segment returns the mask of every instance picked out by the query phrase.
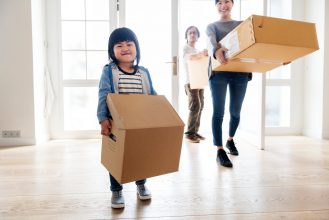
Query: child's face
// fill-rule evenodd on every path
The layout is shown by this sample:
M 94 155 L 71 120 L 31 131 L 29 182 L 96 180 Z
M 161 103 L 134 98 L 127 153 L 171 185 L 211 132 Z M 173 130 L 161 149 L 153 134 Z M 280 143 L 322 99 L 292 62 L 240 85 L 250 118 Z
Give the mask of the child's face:
M 216 4 L 217 8 L 217 9 L 219 13 L 220 14 L 225 17 L 230 15 L 231 13 L 232 8 L 233 6 L 233 2 L 230 0 L 221 0 Z
M 188 30 L 187 33 L 187 41 L 190 42 L 196 42 L 198 39 L 198 33 L 196 29 L 194 28 L 192 28 Z
M 114 50 L 114 54 L 117 60 L 121 63 L 133 63 L 136 58 L 136 47 L 134 42 L 132 41 L 125 41 L 115 44 L 113 49 Z

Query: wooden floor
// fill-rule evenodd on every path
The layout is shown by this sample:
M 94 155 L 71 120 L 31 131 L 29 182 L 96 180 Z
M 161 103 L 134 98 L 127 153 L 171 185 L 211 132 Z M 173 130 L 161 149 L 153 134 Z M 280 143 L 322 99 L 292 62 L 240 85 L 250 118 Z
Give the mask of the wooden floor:
M 179 172 L 148 179 L 148 185 L 153 195 L 151 202 L 142 202 L 137 199 L 135 185 L 131 183 L 124 185 L 124 194 L 126 202 L 126 208 L 120 211 L 111 209 L 108 174 L 100 162 L 100 140 L 78 140 L 52 141 L 46 144 L 38 146 L 31 146 L 0 148 L 0 219 L 114 219 L 191 219 L 221 219 L 225 220 L 234 219 L 262 220 L 283 219 L 314 220 L 329 219 L 329 140 L 316 140 L 303 137 L 272 137 L 267 139 L 267 148 L 264 152 L 240 140 L 236 140 L 240 153 L 238 157 L 230 156 L 234 164 L 234 169 L 221 167 L 215 161 L 216 149 L 212 146 L 209 135 L 206 140 L 200 144 L 193 144 L 183 143 L 182 152 Z

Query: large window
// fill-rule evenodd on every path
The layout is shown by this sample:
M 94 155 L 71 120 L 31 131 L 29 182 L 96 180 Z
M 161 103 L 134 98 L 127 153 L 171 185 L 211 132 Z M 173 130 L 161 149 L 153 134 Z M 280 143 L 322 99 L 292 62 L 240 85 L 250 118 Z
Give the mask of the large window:
M 275 69 L 267 73 L 266 78 L 266 127 L 269 129 L 277 128 L 279 129 L 284 127 L 288 128 L 292 126 L 291 121 L 291 109 L 292 105 L 291 96 L 292 92 L 291 92 L 293 84 L 292 83 L 291 69 L 290 65 L 286 65 Z M 287 19 L 291 19 L 291 1 L 283 0 L 268 0 L 268 12 L 269 16 L 283 18 Z
M 69 1 L 61 0 L 61 46 L 62 68 L 63 108 L 63 117 L 64 121 L 63 126 L 65 131 L 76 130 L 95 130 L 99 128 L 95 117 L 97 102 L 97 82 L 102 71 L 102 68 L 107 61 L 107 42 L 110 31 L 109 14 L 109 0 L 71 0 Z

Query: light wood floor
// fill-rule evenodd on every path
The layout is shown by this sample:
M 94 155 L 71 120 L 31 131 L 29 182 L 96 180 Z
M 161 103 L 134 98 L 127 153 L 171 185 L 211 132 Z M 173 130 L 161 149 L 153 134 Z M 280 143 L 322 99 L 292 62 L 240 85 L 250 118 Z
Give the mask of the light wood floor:
M 124 194 L 127 206 L 122 210 L 112 210 L 110 206 L 110 196 L 108 174 L 100 162 L 101 140 L 78 140 L 52 141 L 46 144 L 38 146 L 31 146 L 0 148 L 0 219 L 141 219 L 213 219 L 246 219 L 250 220 L 295 219 L 301 220 L 308 219 L 329 219 L 329 140 L 316 140 L 303 137 L 272 137 L 267 139 L 267 148 L 264 152 L 240 140 L 236 140 L 240 153 L 238 157 L 230 156 L 234 164 L 234 169 L 221 167 L 215 161 L 216 149 L 212 146 L 209 135 L 206 140 L 200 144 L 193 144 L 183 143 L 182 152 L 179 172 L 148 179 L 147 184 L 153 195 L 151 202 L 142 202 L 137 199 L 135 185 L 131 183 L 124 185 Z

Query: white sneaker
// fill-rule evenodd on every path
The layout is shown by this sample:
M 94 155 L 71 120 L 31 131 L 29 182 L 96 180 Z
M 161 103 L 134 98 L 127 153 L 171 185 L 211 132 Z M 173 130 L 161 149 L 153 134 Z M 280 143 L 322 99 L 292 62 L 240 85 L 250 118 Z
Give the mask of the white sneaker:
M 145 185 L 144 184 L 142 185 L 137 185 L 137 194 L 140 200 L 147 200 L 151 199 L 152 195 L 151 197 L 151 193 Z
M 111 207 L 114 208 L 123 208 L 125 207 L 125 203 L 124 198 L 122 194 L 122 190 L 118 191 L 114 191 L 112 192 L 111 203 Z

